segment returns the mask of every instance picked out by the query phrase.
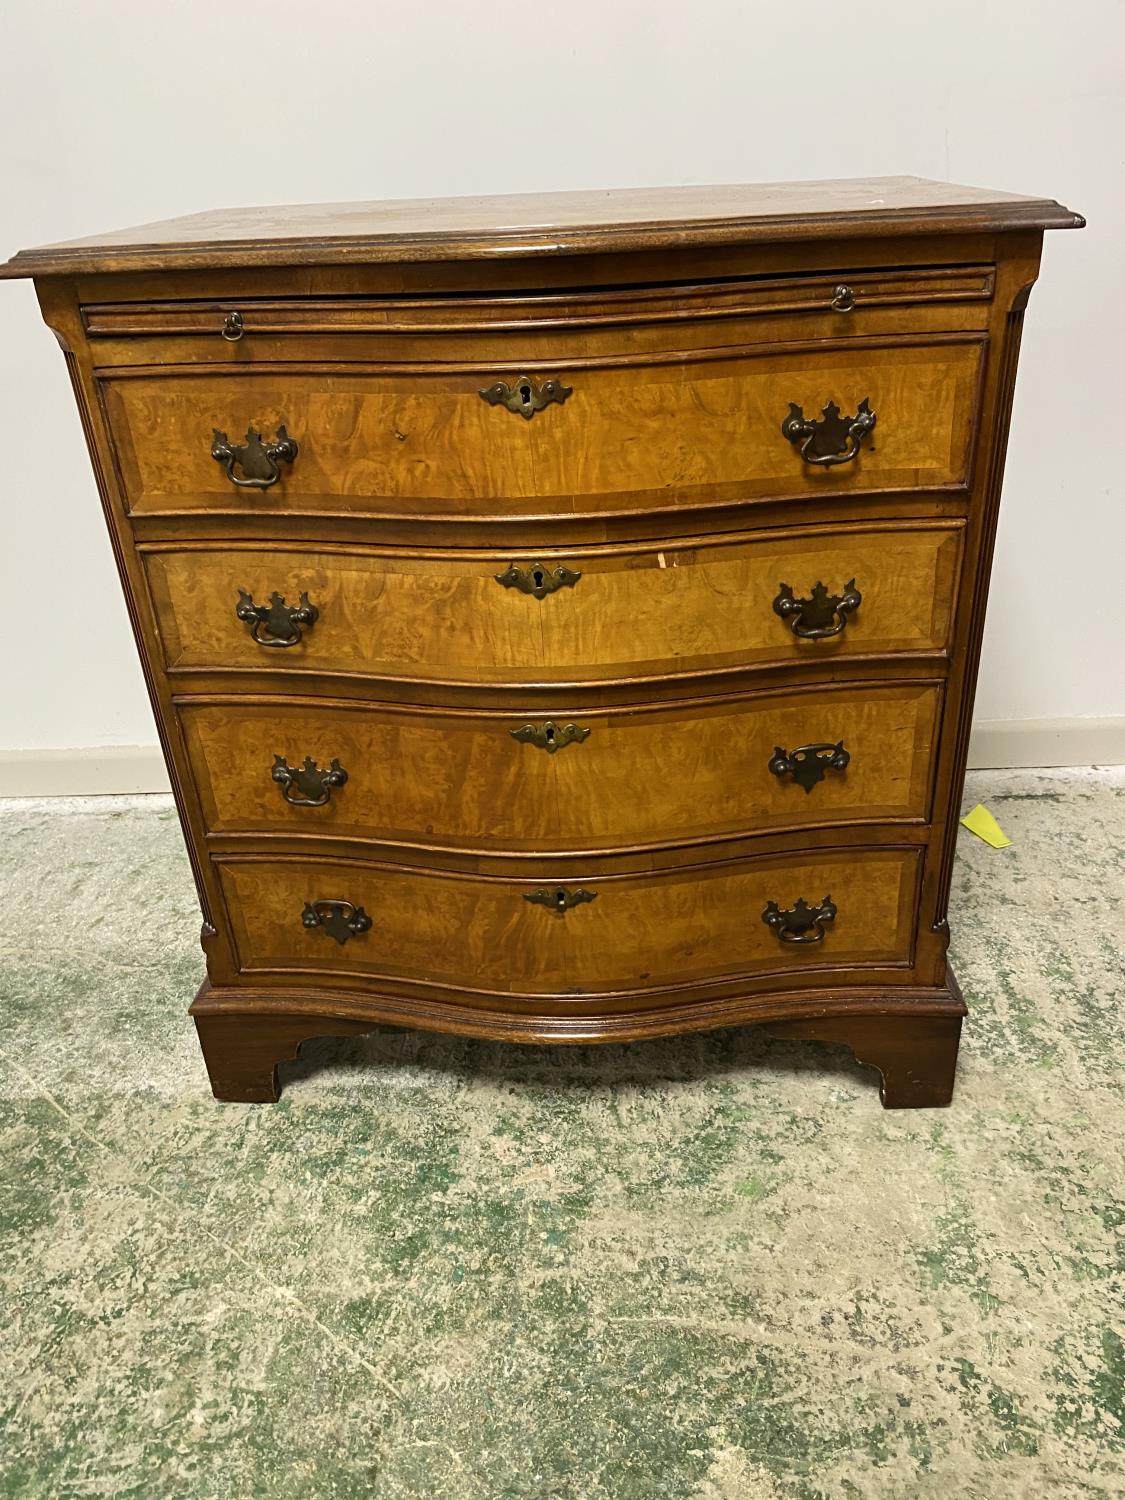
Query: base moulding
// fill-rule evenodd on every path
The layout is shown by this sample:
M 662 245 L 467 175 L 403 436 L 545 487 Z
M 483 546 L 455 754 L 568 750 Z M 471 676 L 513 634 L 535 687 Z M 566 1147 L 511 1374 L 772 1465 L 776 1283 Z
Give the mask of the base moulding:
M 951 971 L 944 986 L 858 989 L 843 993 L 757 994 L 656 1010 L 574 1015 L 490 1011 L 451 1004 L 334 990 L 309 990 L 296 997 L 274 989 L 202 986 L 191 1007 L 215 1097 L 235 1102 L 273 1102 L 280 1096 L 279 1064 L 296 1059 L 302 1044 L 315 1038 L 360 1035 L 388 1024 L 490 1040 L 530 1044 L 623 1042 L 740 1025 L 762 1025 L 774 1037 L 832 1042 L 850 1048 L 858 1061 L 879 1070 L 882 1102 L 888 1108 L 947 1106 L 952 1096 L 962 1018 L 968 1013 Z

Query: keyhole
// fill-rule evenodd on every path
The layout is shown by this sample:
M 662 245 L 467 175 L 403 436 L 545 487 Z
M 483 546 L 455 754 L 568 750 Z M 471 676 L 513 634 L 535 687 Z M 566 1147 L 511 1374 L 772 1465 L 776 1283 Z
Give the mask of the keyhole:
M 566 893 L 561 887 L 555 891 L 555 903 L 558 910 L 561 911 L 565 910 L 566 902 Z
M 544 573 L 536 568 L 533 572 L 533 582 L 536 589 L 542 588 L 544 583 Z
M 519 388 L 520 395 L 522 402 L 525 406 L 529 405 L 531 401 L 531 389 L 528 383 L 522 383 Z
M 545 738 L 548 744 L 553 744 L 555 737 L 555 733 L 553 727 L 549 726 L 545 730 Z

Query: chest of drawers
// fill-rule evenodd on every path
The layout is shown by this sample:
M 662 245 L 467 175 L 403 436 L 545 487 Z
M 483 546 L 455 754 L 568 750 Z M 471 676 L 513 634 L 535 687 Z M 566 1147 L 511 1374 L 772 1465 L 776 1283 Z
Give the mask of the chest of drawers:
M 1045 230 L 1083 222 L 1054 202 L 908 179 L 433 201 L 207 214 L 19 254 L 0 273 L 34 276 L 44 315 L 65 351 L 199 890 L 208 976 L 191 1008 L 218 1098 L 275 1099 L 278 1066 L 308 1038 L 398 1024 L 514 1041 L 614 1041 L 746 1023 L 845 1044 L 880 1072 L 887 1106 L 948 1103 L 964 1006 L 947 964 L 947 899 L 1021 325 Z

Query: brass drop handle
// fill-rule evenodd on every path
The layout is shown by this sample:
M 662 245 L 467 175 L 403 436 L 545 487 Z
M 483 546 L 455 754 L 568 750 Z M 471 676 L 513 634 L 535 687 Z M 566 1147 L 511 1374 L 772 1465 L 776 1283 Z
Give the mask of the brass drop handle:
M 539 561 L 522 565 L 513 563 L 502 573 L 495 575 L 495 579 L 501 586 L 531 595 L 537 599 L 541 599 L 563 587 L 574 587 L 582 575 L 580 571 L 575 571 L 561 564 L 553 568 Z
M 221 331 L 222 338 L 229 342 L 235 342 L 241 339 L 244 333 L 244 324 L 242 316 L 238 311 L 232 310 L 226 314 Z
M 850 762 L 850 755 L 841 741 L 834 743 L 817 743 L 799 747 L 791 751 L 775 745 L 774 753 L 767 763 L 767 770 L 779 778 L 788 775 L 808 794 L 816 784 L 824 778 L 828 771 L 844 771 Z
M 827 895 L 817 907 L 810 907 L 802 896 L 791 909 L 782 910 L 776 901 L 769 901 L 762 914 L 762 920 L 775 934 L 782 943 L 797 944 L 812 944 L 822 942 L 825 936 L 825 930 L 835 919 L 838 910 Z
M 271 487 L 281 476 L 280 463 L 293 463 L 299 451 L 296 441 L 289 437 L 285 425 L 280 424 L 275 439 L 263 443 L 260 433 L 252 427 L 248 429 L 245 444 L 231 444 L 225 432 L 213 428 L 211 457 L 222 465 L 229 480 L 238 487 L 263 489 Z M 236 464 L 242 470 L 243 478 L 234 473 Z
M 781 424 L 781 432 L 789 442 L 800 447 L 801 458 L 810 464 L 827 467 L 854 461 L 858 457 L 861 441 L 876 425 L 876 414 L 870 410 L 868 397 L 860 401 L 855 417 L 843 417 L 835 402 L 829 402 L 823 409 L 821 419 L 806 419 L 801 405 L 789 402 L 789 413 Z
M 328 767 L 321 770 L 312 757 L 307 757 L 300 766 L 290 767 L 285 757 L 275 755 L 270 778 L 280 785 L 284 800 L 292 806 L 319 807 L 328 803 L 333 789 L 343 787 L 348 779 L 348 772 L 342 768 L 338 759 L 333 758 Z
M 596 893 L 580 887 L 575 889 L 559 886 L 543 888 L 524 894 L 524 899 L 530 903 L 543 906 L 561 916 L 578 905 L 591 902 L 596 899 Z
M 849 312 L 855 309 L 856 301 L 854 289 L 846 284 L 838 284 L 835 289 L 830 305 L 833 310 L 840 312 Z
M 239 600 L 236 610 L 236 617 L 247 625 L 250 635 L 257 644 L 270 648 L 287 648 L 297 645 L 303 638 L 303 629 L 311 629 L 319 617 L 319 609 L 310 602 L 306 592 L 300 593 L 298 606 L 289 606 L 283 596 L 276 592 L 271 595 L 269 605 L 257 605 L 247 591 L 239 589 Z
M 356 906 L 349 902 L 337 900 L 317 900 L 306 902 L 301 915 L 302 926 L 307 929 L 314 930 L 319 928 L 341 945 L 369 930 L 373 925 L 372 920 L 362 906 Z
M 511 384 L 501 380 L 479 391 L 481 398 L 491 405 L 502 405 L 508 410 L 529 420 L 539 411 L 553 402 L 563 404 L 572 393 L 573 388 L 563 385 L 558 379 L 549 379 L 539 384 L 527 375 L 518 375 Z
M 820 640 L 838 636 L 844 632 L 850 615 L 862 604 L 862 596 L 856 587 L 854 578 L 846 584 L 842 593 L 830 595 L 825 585 L 820 580 L 814 586 L 809 597 L 796 598 L 790 585 L 781 582 L 772 607 L 779 618 L 788 622 L 794 635 L 802 639 Z
M 539 725 L 528 723 L 519 728 L 509 730 L 511 737 L 522 743 L 528 743 L 545 750 L 549 754 L 555 754 L 561 749 L 573 743 L 581 743 L 590 735 L 590 730 L 572 723 L 557 724 L 551 719 Z

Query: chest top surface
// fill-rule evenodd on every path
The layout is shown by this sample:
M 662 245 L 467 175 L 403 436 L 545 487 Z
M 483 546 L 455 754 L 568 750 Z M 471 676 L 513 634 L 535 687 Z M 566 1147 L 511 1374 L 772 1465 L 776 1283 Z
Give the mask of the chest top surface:
M 623 189 L 214 210 L 22 251 L 0 267 L 0 278 L 247 266 L 425 261 L 585 253 L 863 236 L 1082 227 L 1084 219 L 1052 200 L 905 176 L 760 184 Z

